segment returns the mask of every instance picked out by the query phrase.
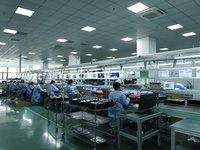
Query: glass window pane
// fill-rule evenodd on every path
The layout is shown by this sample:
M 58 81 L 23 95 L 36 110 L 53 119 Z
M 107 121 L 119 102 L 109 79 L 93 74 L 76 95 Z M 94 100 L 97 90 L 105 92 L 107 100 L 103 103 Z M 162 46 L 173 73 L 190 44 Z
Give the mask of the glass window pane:
M 7 73 L 3 73 L 3 79 L 5 79 L 6 81 L 7 77 Z
M 8 70 L 8 72 L 17 72 L 17 68 L 13 67 L 15 68 L 11 67 L 9 67 Z
M 7 67 L 0 67 L 1 72 L 7 72 Z

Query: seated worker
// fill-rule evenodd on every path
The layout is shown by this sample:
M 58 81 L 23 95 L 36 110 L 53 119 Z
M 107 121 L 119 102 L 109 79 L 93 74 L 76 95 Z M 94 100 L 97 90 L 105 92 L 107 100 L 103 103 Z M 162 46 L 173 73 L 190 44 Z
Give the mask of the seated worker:
M 36 85 L 37 86 L 33 89 L 32 98 L 31 96 L 31 101 L 32 103 L 36 103 L 37 104 L 42 102 L 43 100 L 43 98 L 40 93 L 45 90 L 41 88 L 43 87 L 41 87 L 43 84 L 43 82 L 40 82 L 40 83 Z
M 113 85 L 114 91 L 109 94 L 109 98 L 113 100 L 116 104 L 116 108 L 114 107 L 112 107 L 108 108 L 108 116 L 112 118 L 115 118 L 116 115 L 116 120 L 117 118 L 117 113 L 124 111 L 125 111 L 124 106 L 125 108 L 128 104 L 129 106 L 130 100 L 131 99 L 126 99 L 126 97 L 121 91 L 120 93 L 120 88 L 121 84 L 117 82 L 116 81 Z M 117 120 L 115 122 L 110 122 L 110 126 L 112 127 L 117 126 Z M 123 119 L 121 121 L 123 125 L 125 123 L 129 120 Z
M 34 87 L 34 83 L 32 82 L 30 82 L 27 88 L 27 90 L 26 95 L 30 98 L 31 98 Z
M 24 80 L 22 80 L 20 84 L 19 82 L 19 88 L 21 89 L 22 95 L 23 96 L 25 96 L 26 90 L 26 86 L 24 82 Z
M 55 95 L 54 91 L 58 91 L 59 90 L 55 85 L 55 81 L 53 79 L 48 87 L 48 95 L 51 96 L 55 96 Z
M 68 84 L 64 89 L 64 93 L 67 94 L 68 94 L 69 98 L 72 99 L 81 95 L 78 93 L 80 92 L 76 91 L 75 90 L 76 87 L 71 84 L 73 84 L 73 80 L 69 80 L 68 83 Z

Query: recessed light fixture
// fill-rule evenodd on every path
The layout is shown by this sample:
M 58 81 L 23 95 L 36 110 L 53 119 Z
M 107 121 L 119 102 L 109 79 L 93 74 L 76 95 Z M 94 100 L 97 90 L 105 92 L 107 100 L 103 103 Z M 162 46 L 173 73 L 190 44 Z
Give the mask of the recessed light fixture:
M 149 7 L 139 2 L 140 3 L 138 3 L 127 8 L 127 9 L 136 13 L 137 13 L 146 9 L 149 8 Z
M 165 50 L 170 50 L 167 48 L 161 48 L 159 49 L 164 51 Z
M 77 54 L 77 52 L 70 52 L 70 54 Z
M 14 34 L 18 33 L 17 32 L 16 30 L 6 29 L 4 29 L 3 32 Z
M 112 57 L 108 56 L 110 57 L 106 57 L 109 59 L 114 58 Z
M 60 58 L 64 56 L 59 55 L 56 57 L 60 57 Z
M 30 52 L 27 54 L 35 55 L 35 53 L 31 52 Z
M 47 58 L 47 60 L 52 60 L 52 58 Z
M 6 45 L 6 43 L 2 42 L 0 42 L 0 45 Z
M 23 58 L 27 58 L 27 56 L 20 56 Z
M 111 48 L 113 49 L 108 49 L 111 51 L 117 51 L 119 49 Z
M 92 61 L 96 61 L 96 59 L 92 59 Z
M 133 40 L 133 38 L 127 37 L 125 38 L 120 39 L 124 41 L 129 41 Z
M 192 36 L 197 34 L 193 32 L 191 32 L 187 33 L 181 34 L 186 37 L 188 36 Z
M 84 54 L 87 56 L 92 56 L 94 54 Z
M 94 48 L 98 48 L 96 49 L 101 48 L 102 48 L 102 46 L 96 45 L 94 46 L 92 47 Z
M 179 24 L 176 24 L 174 25 L 166 27 L 171 30 L 180 29 L 178 28 L 183 28 L 183 26 Z
M 65 39 L 58 39 L 55 41 L 60 42 L 64 42 L 62 43 L 69 41 Z
M 43 63 L 45 61 L 41 60 L 39 62 Z
M 29 16 L 29 17 L 33 15 L 34 11 L 26 9 L 19 7 L 18 7 L 16 11 L 15 12 L 15 13 L 27 16 Z
M 56 63 L 56 61 L 52 61 L 52 63 Z
M 65 61 L 65 59 L 60 59 L 60 61 Z
M 90 32 L 95 30 L 97 29 L 89 26 L 87 26 L 81 29 L 82 30 Z
M 131 53 L 132 55 L 136 55 L 138 53 Z

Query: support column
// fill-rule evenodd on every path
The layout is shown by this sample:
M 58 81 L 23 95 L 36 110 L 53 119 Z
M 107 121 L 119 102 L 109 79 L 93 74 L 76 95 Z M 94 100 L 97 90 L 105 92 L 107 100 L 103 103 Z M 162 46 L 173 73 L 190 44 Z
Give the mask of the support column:
M 21 52 L 19 55 L 19 73 L 21 73 Z
M 151 37 L 147 37 L 139 39 L 137 41 L 137 56 L 144 56 L 150 54 L 156 53 L 156 39 L 155 39 Z M 137 82 L 142 82 L 146 84 L 148 84 L 150 82 L 155 81 L 152 79 L 148 79 L 146 80 L 142 79 L 138 79 Z M 150 62 L 146 63 L 148 62 L 144 62 L 144 68 L 147 69 L 153 69 L 152 63 L 151 65 Z M 149 71 L 149 77 L 154 77 L 154 73 L 153 71 Z
M 48 62 L 43 62 L 42 67 L 42 69 L 48 69 Z
M 144 38 L 138 39 L 137 42 L 137 56 L 142 56 L 154 53 L 156 53 L 156 39 L 150 37 L 146 37 Z
M 80 56 L 76 55 L 69 55 L 69 61 L 68 66 L 76 65 L 80 64 Z

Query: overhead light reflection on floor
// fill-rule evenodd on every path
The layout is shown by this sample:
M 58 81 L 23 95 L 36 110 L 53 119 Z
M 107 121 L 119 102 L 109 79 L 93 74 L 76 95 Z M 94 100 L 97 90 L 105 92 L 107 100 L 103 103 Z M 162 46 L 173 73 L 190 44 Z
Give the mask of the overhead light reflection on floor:
M 48 132 L 45 132 L 44 135 L 47 139 L 49 139 L 50 142 L 56 146 L 56 148 L 60 148 L 61 146 L 61 144 L 56 141 Z

